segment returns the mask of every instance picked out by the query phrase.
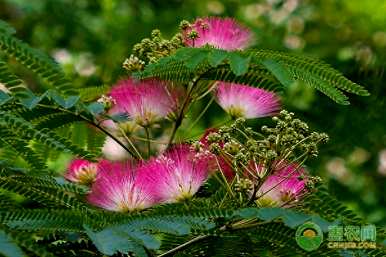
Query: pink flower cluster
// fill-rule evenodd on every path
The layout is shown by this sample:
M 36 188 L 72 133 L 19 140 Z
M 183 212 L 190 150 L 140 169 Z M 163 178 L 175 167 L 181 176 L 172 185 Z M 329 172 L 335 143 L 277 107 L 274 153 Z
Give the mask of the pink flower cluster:
M 179 100 L 184 94 L 182 87 L 174 88 L 170 82 L 155 79 L 137 80 L 133 78 L 129 78 L 120 81 L 112 87 L 107 98 L 111 100 L 111 107 L 108 112 L 108 115 L 120 115 L 127 116 L 128 120 L 117 123 L 110 119 L 100 121 L 101 125 L 111 133 L 124 145 L 129 146 L 124 134 L 129 135 L 134 133 L 143 128 L 149 128 L 159 122 L 169 117 L 172 118 L 179 107 Z M 102 150 L 105 158 L 114 161 L 121 161 L 126 160 L 130 157 L 128 153 L 123 147 L 110 137 L 106 137 Z
M 175 88 L 168 82 L 155 79 L 137 80 L 132 78 L 128 78 L 117 83 L 110 91 L 109 96 L 113 105 L 108 114 L 124 114 L 128 116 L 132 123 L 144 127 L 148 127 L 161 120 L 171 116 L 180 108 L 179 104 L 185 93 L 180 88 L 182 87 Z M 231 50 L 244 49 L 250 45 L 253 37 L 251 31 L 239 24 L 234 20 L 230 18 L 208 17 L 210 18 L 199 18 L 191 25 L 183 29 L 183 34 L 185 45 L 192 47 L 201 47 L 205 45 L 211 45 L 220 49 Z M 261 89 L 239 84 L 222 82 L 218 82 L 214 94 L 218 104 L 233 117 L 256 118 L 274 115 L 280 108 L 280 101 L 277 95 L 271 92 Z M 105 149 L 107 153 L 110 148 L 121 148 L 113 143 L 106 142 Z M 196 40 L 192 39 L 188 36 L 194 31 L 198 33 Z M 102 124 L 108 124 L 109 128 L 116 127 L 113 122 L 108 123 L 106 121 Z M 130 130 L 136 127 L 131 125 Z
M 143 167 L 146 174 L 146 182 L 152 186 L 154 194 L 158 196 L 160 201 L 169 203 L 191 198 L 198 190 L 208 177 L 209 173 L 208 164 L 208 160 L 205 156 L 201 156 L 193 150 L 189 144 L 183 144 L 169 150 L 161 156 L 150 160 L 149 164 Z
M 223 156 L 215 156 L 205 151 L 196 153 L 189 144 L 181 144 L 175 146 L 161 155 L 139 163 L 121 162 L 112 162 L 105 160 L 94 163 L 78 159 L 72 161 L 65 176 L 69 180 L 76 183 L 91 185 L 91 190 L 87 197 L 88 202 L 94 205 L 108 210 L 122 212 L 140 210 L 162 203 L 171 203 L 183 201 L 194 196 L 210 175 L 218 171 L 222 171 L 228 181 L 233 181 L 235 174 L 231 165 Z M 295 163 L 290 164 L 283 160 L 273 164 L 274 170 L 272 174 L 267 177 L 256 193 L 257 203 L 264 206 L 269 205 L 285 207 L 297 200 L 306 192 L 307 175 L 304 169 Z M 250 170 L 254 171 L 256 176 L 261 177 L 265 168 L 260 165 L 250 165 Z M 245 176 L 251 178 L 246 171 Z
M 200 141 L 204 150 L 196 153 L 189 144 L 176 145 L 162 154 L 145 161 L 133 163 L 124 160 L 128 158 L 127 151 L 121 146 L 126 144 L 123 139 L 121 145 L 111 138 L 107 138 L 102 150 L 105 156 L 115 162 L 104 160 L 94 163 L 84 160 L 77 159 L 71 162 L 65 176 L 69 181 L 85 185 L 91 185 L 90 192 L 87 197 L 88 202 L 96 206 L 113 211 L 131 211 L 144 209 L 160 203 L 172 203 L 191 198 L 205 182 L 209 176 L 217 171 L 221 171 L 228 181 L 232 181 L 236 175 L 231 163 L 223 154 L 217 156 L 208 152 L 209 144 L 206 136 L 214 130 L 207 132 Z M 107 112 L 111 115 L 122 114 L 129 116 L 129 120 L 118 124 L 109 119 L 100 123 L 117 138 L 127 135 L 142 127 L 146 129 L 163 119 L 170 117 L 178 111 L 180 99 L 184 96 L 184 92 L 175 88 L 168 82 L 155 79 L 139 80 L 129 78 L 119 82 L 111 90 L 106 100 L 111 101 L 112 108 Z M 271 92 L 261 89 L 239 84 L 222 82 L 216 82 L 214 93 L 217 103 L 230 115 L 235 118 L 240 117 L 249 119 L 275 115 L 280 109 L 280 101 L 278 96 Z M 189 47 L 201 47 L 207 45 L 230 51 L 244 49 L 252 43 L 252 33 L 232 19 L 211 17 L 197 20 L 191 25 L 185 28 L 182 33 L 185 45 Z M 276 165 L 273 174 L 268 176 L 256 195 L 260 203 L 264 201 L 280 205 L 299 198 L 305 189 L 305 181 L 301 179 L 305 173 L 303 169 L 297 169 L 296 165 L 283 162 L 285 165 Z M 254 165 L 256 175 L 260 176 L 262 166 Z
M 228 18 L 211 17 L 207 18 L 199 18 L 191 25 L 183 29 L 183 36 L 185 45 L 191 47 L 201 47 L 207 45 L 226 50 L 238 50 L 247 48 L 251 44 L 253 36 L 250 30 L 237 23 L 234 19 Z M 250 86 L 232 83 L 218 82 L 215 92 L 215 97 L 219 105 L 229 114 L 233 117 L 241 117 L 249 119 L 254 118 L 258 118 L 268 116 L 272 116 L 280 110 L 280 101 L 277 95 L 272 92 Z M 192 37 L 194 31 L 196 35 Z
M 205 156 L 201 156 L 192 150 L 190 145 L 184 144 L 175 146 L 158 157 L 154 157 L 147 161 L 135 164 L 126 162 L 112 162 L 103 160 L 96 164 L 92 164 L 97 166 L 97 171 L 95 179 L 87 198 L 88 202 L 96 206 L 113 211 L 131 211 L 144 209 L 160 203 L 171 203 L 181 201 L 192 197 L 199 189 L 207 179 L 209 175 L 208 160 Z M 77 159 L 73 161 L 70 165 L 65 177 L 69 179 L 69 174 L 81 176 L 83 174 L 77 172 L 75 163 L 87 161 Z M 80 178 L 76 178 L 70 181 L 79 182 Z

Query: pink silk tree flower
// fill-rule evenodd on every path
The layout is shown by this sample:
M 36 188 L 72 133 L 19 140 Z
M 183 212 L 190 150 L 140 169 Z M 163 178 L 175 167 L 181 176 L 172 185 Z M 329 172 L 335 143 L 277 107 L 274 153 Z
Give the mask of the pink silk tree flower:
M 273 174 L 268 176 L 264 183 L 259 189 L 256 195 L 257 199 L 257 203 L 263 205 L 271 205 L 285 207 L 289 204 L 300 199 L 302 195 L 306 192 L 306 184 L 307 180 L 306 176 L 306 172 L 304 168 L 298 166 L 298 164 L 289 164 L 282 161 L 282 164 L 275 167 L 275 170 Z
M 87 197 L 87 201 L 93 205 L 112 211 L 121 212 L 140 210 L 150 207 L 157 203 L 155 198 L 152 194 L 152 190 L 143 178 L 142 174 L 138 173 L 138 169 L 128 162 L 116 162 L 102 161 L 99 165 L 100 172 L 99 173 L 96 180 L 92 186 L 91 191 Z
M 166 82 L 154 79 L 150 79 L 139 81 L 130 78 L 120 82 L 111 89 L 110 96 L 114 99 L 115 103 L 110 112 L 115 114 L 120 113 L 125 113 L 138 124 L 143 127 L 151 125 L 166 117 L 171 114 L 177 109 L 178 105 L 179 92 L 170 88 Z
M 85 185 L 89 185 L 93 183 L 97 175 L 98 171 L 98 165 L 97 163 L 93 163 L 86 160 L 80 159 L 76 159 L 72 160 L 68 167 L 67 171 L 64 176 L 66 179 L 72 182 L 81 184 Z
M 280 102 L 279 98 L 275 93 L 258 88 L 248 86 L 239 84 L 229 83 L 223 82 L 219 82 L 215 91 L 215 95 L 217 102 L 227 113 L 233 117 L 237 118 L 242 117 L 248 119 L 257 118 L 275 115 L 280 109 Z
M 241 50 L 246 48 L 252 43 L 253 39 L 251 31 L 247 28 L 238 23 L 232 18 L 209 17 L 207 18 L 199 18 L 190 26 L 183 28 L 183 33 L 184 45 L 192 47 L 201 47 L 207 45 L 226 50 Z
M 177 145 L 170 149 L 162 155 L 153 159 L 146 165 L 142 166 L 143 173 L 146 174 L 148 183 L 152 184 L 153 194 L 157 196 L 159 201 L 169 203 L 176 202 L 191 198 L 199 189 L 204 183 L 208 177 L 208 162 L 206 157 L 202 156 L 198 156 L 196 152 L 192 150 L 191 146 L 186 144 Z

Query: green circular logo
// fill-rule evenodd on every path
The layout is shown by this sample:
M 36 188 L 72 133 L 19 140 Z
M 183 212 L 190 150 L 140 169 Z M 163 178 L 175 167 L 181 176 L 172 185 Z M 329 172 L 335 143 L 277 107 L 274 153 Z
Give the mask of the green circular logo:
M 317 249 L 321 244 L 323 240 L 323 233 L 321 229 L 317 224 L 311 222 L 307 222 L 300 226 L 299 226 L 296 232 L 295 238 L 298 245 L 303 249 L 307 251 L 312 251 Z

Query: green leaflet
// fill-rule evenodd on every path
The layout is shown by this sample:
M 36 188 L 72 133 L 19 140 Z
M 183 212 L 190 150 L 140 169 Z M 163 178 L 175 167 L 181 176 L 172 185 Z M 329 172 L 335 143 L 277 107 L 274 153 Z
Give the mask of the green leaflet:
M 111 256 L 119 252 L 124 254 L 130 252 L 134 253 L 138 256 L 142 257 L 146 257 L 148 256 L 144 249 L 142 245 L 136 242 L 134 238 L 133 238 L 128 234 L 120 231 L 110 230 L 104 230 L 100 232 L 95 232 L 86 226 L 85 225 L 85 230 L 87 234 L 93 242 L 94 244 L 101 253 Z
M 31 169 L 33 173 L 43 173 L 47 172 L 47 168 L 44 158 L 36 152 L 30 147 L 28 146 L 27 142 L 23 141 L 22 139 L 18 138 L 16 134 L 12 133 L 12 131 L 3 129 L 0 133 L 0 146 L 7 145 L 17 153 L 21 157 L 27 162 Z
M 80 97 L 80 96 L 75 95 L 71 96 L 69 96 L 66 98 L 62 97 L 56 90 L 49 90 L 47 93 L 49 97 L 53 99 L 58 105 L 66 109 L 68 109 L 72 107 L 79 101 Z
M 92 103 L 87 106 L 87 110 L 92 114 L 95 115 L 97 115 L 103 112 L 104 110 L 104 105 L 100 103 L 96 102 Z
M 217 67 L 219 65 L 224 62 L 224 61 L 227 57 L 227 52 L 224 50 L 220 50 L 216 51 L 213 51 L 209 52 L 208 56 L 208 60 L 209 64 L 213 67 Z
M 248 55 L 248 57 L 241 56 L 238 52 L 229 52 L 227 56 L 227 60 L 229 61 L 229 65 L 233 73 L 237 76 L 243 75 L 244 74 L 248 71 L 250 60 L 251 59 Z
M 7 102 L 12 99 L 9 95 L 0 90 L 0 105 L 1 105 Z
M 54 257 L 54 255 L 50 252 L 42 245 L 41 245 L 35 242 L 37 241 L 33 239 L 33 235 L 24 231 L 18 232 L 20 231 L 11 231 L 7 229 L 2 229 L 7 231 L 7 232 L 19 246 L 21 246 L 27 251 L 25 252 L 30 252 L 34 254 L 35 256 L 44 257 Z
M 271 221 L 277 219 L 282 220 L 284 224 L 291 228 L 294 228 L 308 221 L 311 221 L 319 225 L 324 232 L 328 231 L 328 226 L 334 224 L 323 219 L 317 215 L 310 215 L 295 211 L 290 209 L 280 208 L 259 208 L 261 209 L 253 208 L 247 208 L 236 211 L 235 215 L 239 215 L 240 217 L 248 219 L 253 218 L 257 218 L 261 219 L 265 221 Z
M 129 222 L 105 228 L 98 232 L 93 232 L 90 228 L 85 227 L 87 233 L 94 243 L 103 254 L 112 255 L 117 252 L 126 253 L 129 251 L 133 252 L 137 254 L 142 254 L 140 246 L 155 250 L 160 248 L 161 244 L 155 236 L 153 232 L 171 234 L 179 236 L 188 234 L 191 232 L 191 228 L 198 227 L 205 230 L 209 230 L 214 228 L 214 223 L 210 222 L 203 218 L 188 216 L 181 217 L 177 215 L 158 215 L 154 216 L 147 216 L 135 218 Z
M 0 230 L 0 254 L 1 254 L 7 257 L 21 257 L 25 256 L 23 252 L 19 246 L 15 243 L 11 237 L 4 232 L 5 231 Z
M 87 102 L 92 101 L 99 98 L 101 95 L 105 94 L 109 91 L 110 87 L 111 86 L 105 85 L 103 85 L 101 86 L 85 87 L 77 89 L 78 93 L 80 96 L 81 100 Z
M 280 83 L 287 87 L 292 85 L 291 84 L 295 82 L 294 81 L 290 74 L 284 65 L 281 64 L 281 63 L 271 59 L 267 59 L 262 61 L 262 64 L 280 81 Z
M 25 89 L 25 87 L 23 85 L 23 81 L 10 71 L 8 67 L 6 62 L 5 62 L 0 59 L 0 81 L 8 90 L 12 92 L 17 93 L 17 91 L 21 89 Z

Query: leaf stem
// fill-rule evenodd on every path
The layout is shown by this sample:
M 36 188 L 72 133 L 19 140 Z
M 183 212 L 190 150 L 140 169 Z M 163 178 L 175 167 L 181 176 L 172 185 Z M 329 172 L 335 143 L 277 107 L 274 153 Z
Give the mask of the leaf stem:
M 129 153 L 135 158 L 136 158 L 135 154 L 125 145 L 118 139 L 105 129 L 97 123 L 80 114 L 55 106 L 51 106 L 43 104 L 37 104 L 42 107 L 51 109 L 58 110 L 68 113 L 80 118 L 88 123 L 93 126 L 97 128 L 108 136 L 110 137 L 116 142 Z
M 94 126 L 100 130 L 115 141 L 116 142 L 129 153 L 132 157 L 136 158 L 136 155 L 124 144 L 117 138 L 114 136 L 109 132 L 101 126 L 100 125 L 95 123 L 91 121 L 91 122 L 89 121 L 90 124 Z
M 150 157 L 151 153 L 151 148 L 150 133 L 149 128 L 150 127 L 146 126 L 144 128 L 146 136 L 147 150 L 147 156 Z
M 167 256 L 180 250 L 196 242 L 204 239 L 210 236 L 208 235 L 202 235 L 198 236 L 170 250 L 160 255 L 158 255 L 158 257 L 162 257 Z
M 142 160 L 143 158 L 141 154 L 135 146 L 134 144 L 126 134 L 124 130 L 118 126 L 119 129 L 121 133 L 126 140 L 129 145 L 131 146 L 135 153 L 138 157 L 138 158 Z
M 174 138 L 179 127 L 181 126 L 183 118 L 184 118 L 184 112 L 189 103 L 191 99 L 191 95 L 201 76 L 202 75 L 195 77 L 190 85 L 192 86 L 188 87 L 188 91 L 180 110 L 174 123 L 173 126 L 172 130 L 171 135 L 168 142 L 167 149 L 172 145 Z
M 199 115 L 192 123 L 190 127 L 189 126 L 188 131 L 191 131 L 200 120 L 209 108 L 213 102 L 214 101 L 214 97 L 211 97 L 210 101 L 208 103 Z

